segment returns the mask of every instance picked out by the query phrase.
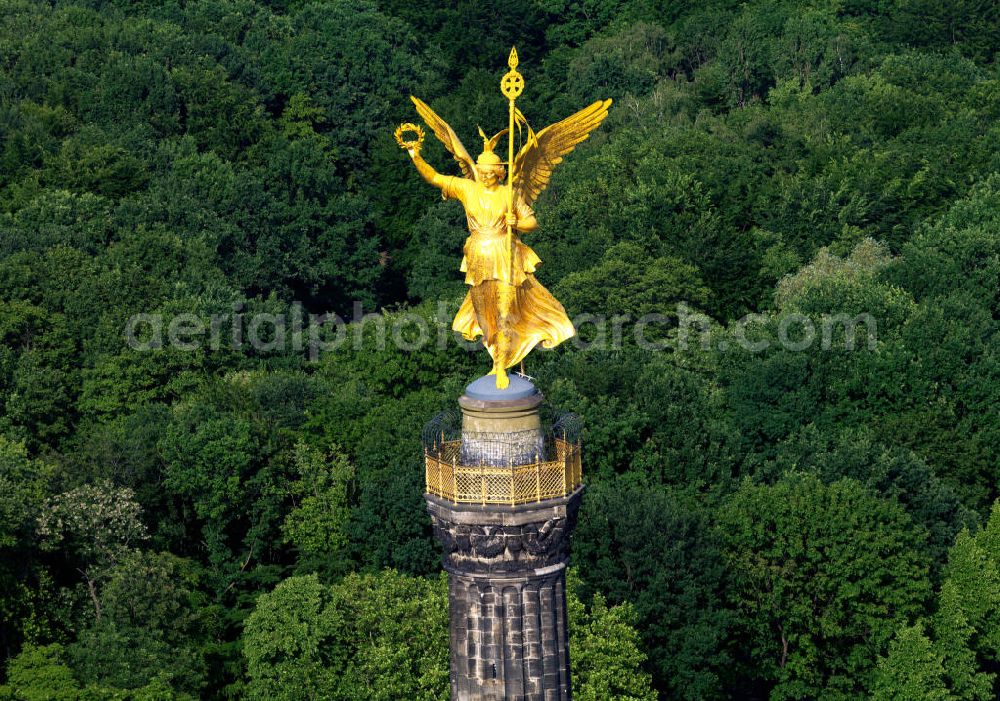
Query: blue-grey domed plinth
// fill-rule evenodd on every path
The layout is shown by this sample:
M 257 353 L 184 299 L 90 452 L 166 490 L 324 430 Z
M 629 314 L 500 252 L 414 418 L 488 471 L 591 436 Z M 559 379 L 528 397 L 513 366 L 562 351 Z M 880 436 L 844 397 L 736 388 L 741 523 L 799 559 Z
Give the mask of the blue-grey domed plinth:
M 538 390 L 532 382 L 519 375 L 509 374 L 510 385 L 502 390 L 496 388 L 496 379 L 494 375 L 487 375 L 479 378 L 468 385 L 465 390 L 465 396 L 469 398 L 484 401 L 510 400 L 523 399 L 537 394 Z

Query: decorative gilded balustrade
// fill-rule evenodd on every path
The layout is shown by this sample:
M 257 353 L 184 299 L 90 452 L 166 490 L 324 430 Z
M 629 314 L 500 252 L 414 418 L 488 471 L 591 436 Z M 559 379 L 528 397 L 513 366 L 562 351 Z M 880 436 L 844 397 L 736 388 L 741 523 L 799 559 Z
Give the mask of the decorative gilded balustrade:
M 466 503 L 516 505 L 566 496 L 576 490 L 582 483 L 581 444 L 561 438 L 549 438 L 551 449 L 545 457 L 539 455 L 532 463 L 516 465 L 463 465 L 461 440 L 439 440 L 425 450 L 426 492 L 456 503 Z

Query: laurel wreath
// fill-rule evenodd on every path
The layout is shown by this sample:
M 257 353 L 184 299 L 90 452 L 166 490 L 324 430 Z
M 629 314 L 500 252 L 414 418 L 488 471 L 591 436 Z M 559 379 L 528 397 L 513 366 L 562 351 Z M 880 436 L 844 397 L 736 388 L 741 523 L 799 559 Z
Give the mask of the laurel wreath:
M 418 125 L 411 123 L 403 123 L 398 126 L 394 134 L 396 140 L 399 146 L 404 149 L 419 149 L 424 140 L 425 134 L 422 128 Z M 410 140 L 404 140 L 404 134 L 408 132 L 416 133 L 416 139 Z

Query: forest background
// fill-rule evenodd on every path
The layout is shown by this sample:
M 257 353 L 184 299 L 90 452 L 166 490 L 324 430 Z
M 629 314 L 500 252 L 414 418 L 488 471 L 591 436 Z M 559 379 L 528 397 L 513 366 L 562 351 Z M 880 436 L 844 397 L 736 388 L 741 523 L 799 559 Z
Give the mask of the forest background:
M 351 318 L 356 302 L 390 322 L 405 314 L 444 326 L 465 291 L 458 268 L 465 231 L 461 208 L 425 187 L 391 137 L 396 123 L 416 120 L 408 94 L 426 99 L 474 150 L 477 123 L 492 134 L 506 122 L 497 82 L 516 43 L 527 83 L 521 106 L 536 130 L 599 98 L 615 98 L 610 118 L 558 170 L 536 207 L 541 229 L 527 240 L 544 261 L 538 275 L 574 316 L 666 314 L 662 348 L 573 344 L 528 357 L 528 369 L 552 405 L 583 416 L 587 493 L 573 544 L 570 644 L 578 699 L 990 699 L 1000 685 L 1000 335 L 1000 93 L 998 8 L 989 0 L 711 0 L 463 0 L 435 5 L 400 1 L 103 0 L 0 1 L 0 668 L 1 699 L 447 699 L 447 598 L 423 502 L 421 426 L 486 368 L 483 351 L 380 343 L 376 323 L 355 324 L 359 338 L 313 359 L 292 344 L 131 348 L 122 333 L 135 314 L 286 314 L 291 306 Z M 825 314 L 870 314 L 878 328 L 860 344 L 750 350 L 741 338 L 774 338 L 791 314 L 820 323 Z M 679 304 L 713 319 L 709 343 L 676 343 Z M 429 140 L 424 153 L 442 172 L 457 173 L 442 147 Z

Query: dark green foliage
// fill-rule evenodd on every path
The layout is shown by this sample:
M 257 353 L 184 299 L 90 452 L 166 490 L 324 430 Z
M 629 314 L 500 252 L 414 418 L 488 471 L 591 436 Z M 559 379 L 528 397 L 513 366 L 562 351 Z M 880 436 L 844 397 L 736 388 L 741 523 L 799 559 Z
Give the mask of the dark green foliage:
M 923 694 L 927 697 L 977 701 L 995 698 L 995 671 L 998 659 L 996 615 L 1000 607 L 1000 571 L 998 565 L 997 535 L 1000 531 L 1000 502 L 996 502 L 987 526 L 975 536 L 965 529 L 958 536 L 948 554 L 946 577 L 939 590 L 935 612 L 930 620 L 929 638 L 921 632 L 922 625 L 900 628 L 891 644 L 888 658 L 881 660 L 876 676 L 875 695 L 880 698 L 916 698 Z
M 412 579 L 388 570 L 376 576 L 351 575 L 334 587 L 323 586 L 315 576 L 286 579 L 272 592 L 262 597 L 248 621 L 244 638 L 249 677 L 248 696 L 253 699 L 295 699 L 305 697 L 356 699 L 447 699 L 447 590 L 442 577 L 435 580 Z
M 963 526 L 974 524 L 978 519 L 976 513 L 964 505 L 953 487 L 936 476 L 928 464 L 911 452 L 897 448 L 891 448 L 875 440 L 869 429 L 848 430 L 839 435 L 820 433 L 813 424 L 803 429 L 801 433 L 778 445 L 775 458 L 754 468 L 757 476 L 768 481 L 779 479 L 782 474 L 792 470 L 805 470 L 813 472 L 825 482 L 834 482 L 847 476 L 864 483 L 877 493 L 895 498 L 916 522 L 925 528 L 928 535 L 927 552 L 934 557 L 933 565 L 936 569 L 942 566 L 946 552 Z
M 247 619 L 244 639 L 248 672 L 247 697 L 253 699 L 298 699 L 302 698 L 443 700 L 449 697 L 447 582 L 443 574 L 431 579 L 409 577 L 390 570 L 368 575 L 350 574 L 334 586 L 324 586 L 315 575 L 289 578 L 261 597 L 254 612 Z M 571 576 L 567 594 L 574 693 L 586 701 L 652 701 L 655 697 L 647 676 L 639 667 L 643 659 L 630 605 L 609 607 L 598 594 L 588 608 L 578 596 Z
M 582 415 L 587 496 L 573 545 L 587 607 L 571 596 L 578 698 L 667 698 L 994 698 L 1000 667 L 1000 513 L 987 514 L 1000 485 L 1000 128 L 996 3 L 850 0 L 838 3 L 624 0 L 469 0 L 431 5 L 391 0 L 1 1 L 0 11 L 0 698 L 160 699 L 274 697 L 372 698 L 372 678 L 386 698 L 438 698 L 446 688 L 442 583 L 418 578 L 440 569 L 422 498 L 421 427 L 488 364 L 454 340 L 449 323 L 466 290 L 458 268 L 466 232 L 461 208 L 428 192 L 390 136 L 395 123 L 415 120 L 408 95 L 426 98 L 477 154 L 476 126 L 495 133 L 508 115 L 496 89 L 511 44 L 517 44 L 528 86 L 519 103 L 536 130 L 599 98 L 614 98 L 610 119 L 559 166 L 535 207 L 541 228 L 524 238 L 544 260 L 537 276 L 579 319 L 579 338 L 525 362 L 552 406 Z M 168 340 L 175 319 L 205 325 L 188 349 Z M 429 135 L 425 155 L 443 172 L 458 173 L 450 155 Z M 308 315 L 329 313 L 349 323 L 311 335 Z M 262 341 L 254 348 L 247 321 L 265 313 Z
M 171 688 L 196 697 L 204 685 L 206 673 L 202 650 L 204 631 L 198 617 L 204 615 L 205 601 L 196 591 L 197 582 L 190 564 L 167 553 L 136 553 L 124 558 L 109 575 L 100 592 L 100 615 L 81 631 L 77 640 L 68 650 L 75 672 L 83 682 L 126 689 L 141 688 L 157 680 Z
M 873 691 L 872 698 L 887 701 L 894 699 L 916 699 L 945 701 L 951 698 L 943 679 L 944 669 L 941 658 L 933 649 L 931 642 L 924 634 L 921 625 L 901 629 L 890 645 L 888 658 L 881 661 Z
M 736 614 L 735 629 L 748 646 L 744 651 L 753 674 L 771 687 L 770 698 L 852 698 L 871 688 L 873 650 L 882 650 L 899 624 L 922 611 L 930 592 L 927 558 L 920 552 L 925 534 L 897 505 L 876 496 L 854 480 L 844 479 L 827 486 L 814 477 L 790 473 L 774 486 L 758 486 L 746 481 L 728 504 L 720 510 L 718 527 L 734 582 L 728 592 Z
M 726 646 L 730 616 L 722 599 L 727 581 L 722 554 L 705 512 L 694 500 L 663 489 L 626 485 L 624 479 L 596 485 L 588 493 L 573 542 L 574 562 L 579 571 L 586 574 L 587 590 L 604 591 L 612 602 L 633 602 L 654 677 L 662 682 L 662 691 L 667 698 L 690 699 L 719 698 L 730 659 Z
M 22 698 L 34 700 L 49 699 L 56 701 L 72 701 L 79 698 L 80 686 L 73 676 L 72 671 L 65 663 L 62 645 L 54 644 L 38 648 L 28 648 L 10 663 L 8 670 L 9 687 L 0 687 L 0 695 L 8 692 L 9 696 L 0 696 L 11 699 Z

